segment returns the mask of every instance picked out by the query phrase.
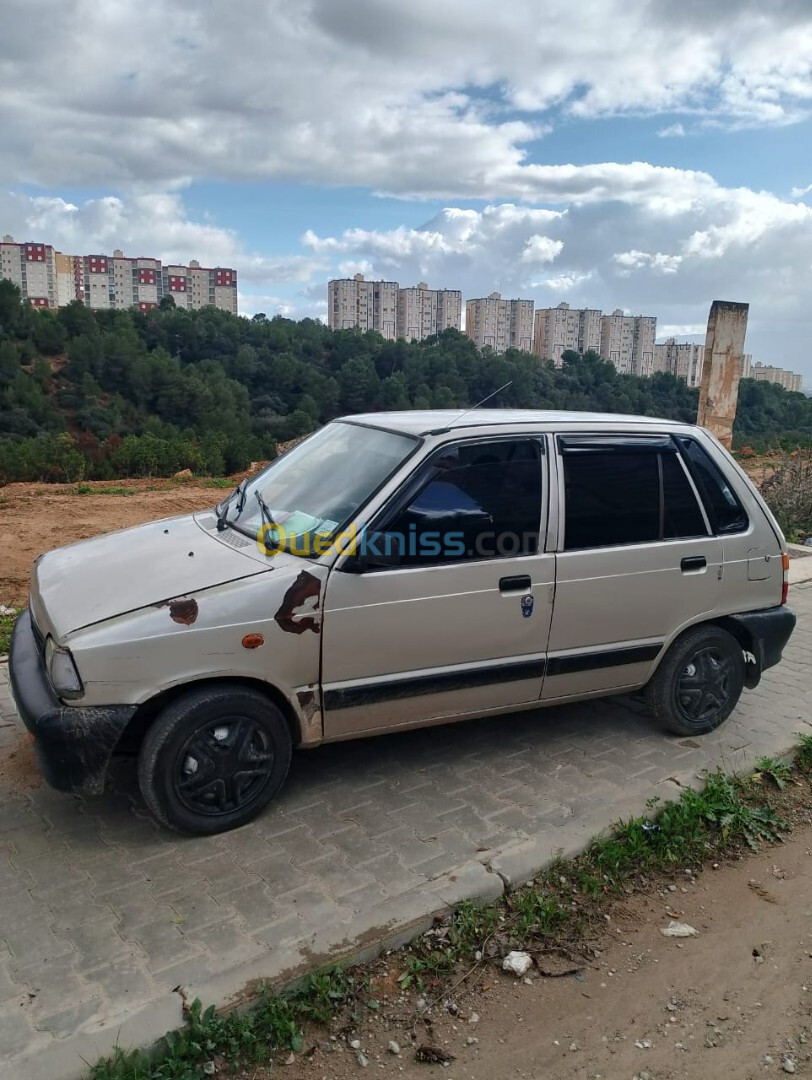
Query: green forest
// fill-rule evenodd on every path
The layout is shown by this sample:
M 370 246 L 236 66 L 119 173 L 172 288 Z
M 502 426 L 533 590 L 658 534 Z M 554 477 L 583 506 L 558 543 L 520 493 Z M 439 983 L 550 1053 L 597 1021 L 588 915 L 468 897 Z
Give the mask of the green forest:
M 194 311 L 175 309 L 170 299 L 148 313 L 125 311 L 94 312 L 76 302 L 55 312 L 25 306 L 14 283 L 0 280 L 0 483 L 37 480 L 69 482 L 139 476 L 166 476 L 187 468 L 198 474 L 224 475 L 275 455 L 276 444 L 303 435 L 337 415 L 367 411 L 472 406 L 509 381 L 494 406 L 590 410 L 657 415 L 693 422 L 699 393 L 667 373 L 648 378 L 620 375 L 595 353 L 566 353 L 562 369 L 517 349 L 500 355 L 478 350 L 463 334 L 452 330 L 418 343 L 390 342 L 373 332 L 332 331 L 317 320 L 235 316 L 212 308 Z M 769 384 L 743 380 L 735 436 L 737 446 L 795 445 L 812 443 L 812 399 Z

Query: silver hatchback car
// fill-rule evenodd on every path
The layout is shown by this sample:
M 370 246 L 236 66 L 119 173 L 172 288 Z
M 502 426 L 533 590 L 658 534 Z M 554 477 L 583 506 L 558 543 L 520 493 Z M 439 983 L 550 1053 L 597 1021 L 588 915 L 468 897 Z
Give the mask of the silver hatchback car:
M 796 621 L 786 604 L 788 559 L 781 531 L 753 484 L 719 443 L 699 427 L 646 417 L 480 409 L 468 412 L 399 412 L 346 417 L 327 425 L 239 487 L 215 509 L 160 521 L 53 550 L 35 563 L 29 607 L 16 622 L 10 656 L 11 687 L 49 783 L 62 790 L 100 793 L 114 751 L 137 751 L 139 784 L 156 819 L 186 833 L 213 833 L 247 823 L 279 792 L 297 747 L 643 689 L 653 715 L 668 731 L 698 736 L 720 725 L 766 668 L 778 662 Z

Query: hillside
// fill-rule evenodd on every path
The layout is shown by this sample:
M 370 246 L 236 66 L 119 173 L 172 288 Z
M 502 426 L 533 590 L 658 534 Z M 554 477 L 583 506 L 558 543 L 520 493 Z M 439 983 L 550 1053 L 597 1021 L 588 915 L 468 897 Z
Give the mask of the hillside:
M 471 406 L 510 381 L 494 403 L 503 406 L 594 410 L 655 415 L 694 421 L 699 394 L 668 374 L 647 379 L 621 375 L 595 354 L 567 354 L 563 369 L 516 349 L 502 355 L 478 351 L 464 335 L 452 330 L 420 343 L 388 342 L 375 333 L 330 330 L 318 321 L 237 317 L 211 308 L 196 312 L 175 309 L 171 303 L 145 314 L 126 311 L 92 312 L 77 302 L 55 313 L 21 305 L 18 289 L 8 281 L 0 281 L 0 485 L 20 481 L 76 482 L 91 479 L 167 476 L 187 467 L 197 474 L 220 475 L 246 469 L 250 462 L 274 456 L 276 442 L 295 438 L 342 413 L 387 409 Z M 812 442 L 812 400 L 781 388 L 747 380 L 742 383 L 735 441 L 755 447 Z

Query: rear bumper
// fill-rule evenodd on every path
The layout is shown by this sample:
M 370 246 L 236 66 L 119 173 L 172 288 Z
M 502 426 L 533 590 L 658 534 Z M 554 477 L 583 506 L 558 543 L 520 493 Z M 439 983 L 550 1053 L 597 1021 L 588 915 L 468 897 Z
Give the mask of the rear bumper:
M 112 752 L 135 711 L 133 706 L 84 707 L 63 705 L 56 696 L 46 676 L 29 611 L 25 610 L 17 617 L 12 636 L 9 659 L 9 670 L 12 693 L 21 718 L 33 736 L 40 768 L 47 782 L 58 790 L 98 794 L 103 790 L 106 772 Z
M 786 606 L 780 606 L 763 610 L 732 615 L 728 617 L 740 641 L 748 641 L 756 662 L 755 666 L 756 684 L 762 672 L 780 662 L 784 648 L 796 625 L 796 617 L 794 612 Z M 753 685 L 749 680 L 747 685 Z

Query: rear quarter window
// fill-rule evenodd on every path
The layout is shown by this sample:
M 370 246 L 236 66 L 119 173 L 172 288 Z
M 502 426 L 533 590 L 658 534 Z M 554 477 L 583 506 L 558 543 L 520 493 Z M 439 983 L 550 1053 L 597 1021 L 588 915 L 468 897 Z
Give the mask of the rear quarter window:
M 704 504 L 714 533 L 719 534 L 732 534 L 746 531 L 749 524 L 747 514 L 728 480 L 721 469 L 699 443 L 693 438 L 679 436 L 677 441 Z

